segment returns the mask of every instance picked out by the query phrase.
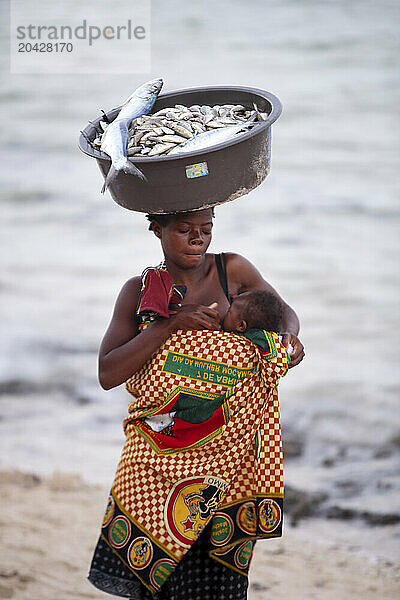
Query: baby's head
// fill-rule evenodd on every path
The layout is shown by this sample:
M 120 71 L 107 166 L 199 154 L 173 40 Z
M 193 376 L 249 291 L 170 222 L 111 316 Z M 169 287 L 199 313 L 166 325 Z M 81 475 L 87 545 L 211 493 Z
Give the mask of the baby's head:
M 223 320 L 223 330 L 229 332 L 244 333 L 250 329 L 262 329 L 279 333 L 282 319 L 282 305 L 279 299 L 272 293 L 265 291 L 254 291 L 244 293 L 235 297 L 230 307 Z

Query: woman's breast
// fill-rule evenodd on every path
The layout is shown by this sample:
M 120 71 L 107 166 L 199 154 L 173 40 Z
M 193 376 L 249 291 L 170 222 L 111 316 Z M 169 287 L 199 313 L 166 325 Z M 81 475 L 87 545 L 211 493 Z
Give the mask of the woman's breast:
M 214 289 L 202 293 L 194 290 L 193 292 L 188 290 L 186 294 L 184 299 L 183 304 L 200 304 L 205 306 L 209 306 L 216 302 L 218 305 L 216 309 L 222 318 L 225 315 L 229 308 L 229 303 L 223 291 L 218 289 Z
M 216 302 L 218 305 L 217 310 L 221 317 L 225 315 L 229 308 L 229 303 L 222 288 L 218 275 L 214 260 L 212 260 L 209 271 L 206 276 L 197 285 L 188 286 L 183 304 L 200 304 L 208 306 Z M 237 290 L 231 288 L 229 280 L 228 279 L 229 294 L 237 294 Z

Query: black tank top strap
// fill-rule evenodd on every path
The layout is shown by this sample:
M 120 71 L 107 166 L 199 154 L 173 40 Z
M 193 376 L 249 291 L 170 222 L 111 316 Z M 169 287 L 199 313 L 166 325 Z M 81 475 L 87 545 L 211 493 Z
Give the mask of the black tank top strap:
M 229 293 L 228 286 L 227 276 L 226 261 L 224 253 L 215 255 L 215 260 L 219 279 L 222 288 L 227 299 L 230 305 L 232 304 L 232 300 Z

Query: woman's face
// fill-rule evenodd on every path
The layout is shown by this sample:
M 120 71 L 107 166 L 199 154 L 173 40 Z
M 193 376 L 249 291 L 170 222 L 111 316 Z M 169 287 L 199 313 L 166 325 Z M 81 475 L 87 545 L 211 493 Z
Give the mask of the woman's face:
M 156 236 L 160 239 L 166 260 L 169 260 L 181 268 L 193 268 L 198 266 L 203 262 L 205 254 L 208 248 L 212 238 L 212 209 L 206 209 L 204 210 L 188 213 L 183 213 L 170 220 L 166 226 L 162 227 L 158 223 L 153 221 L 153 230 Z

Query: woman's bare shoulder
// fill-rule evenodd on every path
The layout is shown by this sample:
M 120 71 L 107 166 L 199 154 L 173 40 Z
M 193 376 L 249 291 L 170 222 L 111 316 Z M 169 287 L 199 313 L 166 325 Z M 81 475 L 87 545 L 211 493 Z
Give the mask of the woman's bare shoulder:
M 117 312 L 130 312 L 136 309 L 137 304 L 141 288 L 141 276 L 134 276 L 126 281 L 122 287 L 120 291 L 116 301 L 115 308 Z
M 133 338 L 137 334 L 136 312 L 141 286 L 141 277 L 132 277 L 123 285 L 115 303 L 113 314 L 109 325 L 102 342 L 100 349 L 100 356 L 103 356 L 111 350 L 119 346 Z
M 239 293 L 255 289 L 262 289 L 265 287 L 266 283 L 257 268 L 245 257 L 239 254 L 229 252 L 225 253 L 228 277 L 229 281 L 237 285 Z
M 245 257 L 237 253 L 227 252 L 225 255 L 227 267 L 231 273 L 237 271 L 243 273 L 259 273 L 255 266 Z
M 131 293 L 141 289 L 141 280 L 142 280 L 141 276 L 134 276 L 132 277 L 126 281 L 122 287 L 121 292 L 127 293 Z
M 244 266 L 245 265 L 249 265 L 253 266 L 251 262 L 243 256 L 239 254 L 231 252 L 225 252 L 224 254 L 226 259 L 227 265 L 233 266 L 240 265 Z

